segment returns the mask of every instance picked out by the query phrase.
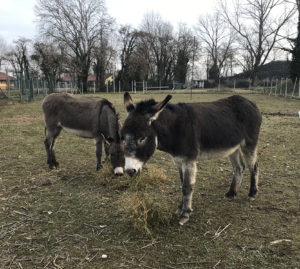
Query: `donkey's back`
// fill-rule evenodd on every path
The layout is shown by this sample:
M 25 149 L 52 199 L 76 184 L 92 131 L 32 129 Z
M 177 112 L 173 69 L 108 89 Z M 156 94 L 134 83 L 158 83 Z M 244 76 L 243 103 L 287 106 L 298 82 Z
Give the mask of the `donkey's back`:
M 82 137 L 94 138 L 97 135 L 99 119 L 98 119 L 101 107 L 105 99 L 85 98 L 76 98 L 69 94 L 65 93 L 55 93 L 47 96 L 44 100 L 42 106 L 44 114 L 47 129 L 51 128 L 60 127 L 64 128 L 66 131 Z

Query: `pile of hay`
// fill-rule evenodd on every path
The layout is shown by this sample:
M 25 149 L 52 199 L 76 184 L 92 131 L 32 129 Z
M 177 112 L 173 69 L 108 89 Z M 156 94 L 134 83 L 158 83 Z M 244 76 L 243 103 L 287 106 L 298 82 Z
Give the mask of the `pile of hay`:
M 166 202 L 165 204 L 164 195 L 165 195 L 164 191 L 168 186 L 168 181 L 166 176 L 162 170 L 155 167 L 148 166 L 137 178 L 133 179 L 131 186 L 126 192 L 121 195 L 119 203 L 124 213 L 124 218 L 130 221 L 134 228 L 140 232 L 145 232 L 151 236 L 154 229 L 162 226 L 169 225 L 174 215 Z

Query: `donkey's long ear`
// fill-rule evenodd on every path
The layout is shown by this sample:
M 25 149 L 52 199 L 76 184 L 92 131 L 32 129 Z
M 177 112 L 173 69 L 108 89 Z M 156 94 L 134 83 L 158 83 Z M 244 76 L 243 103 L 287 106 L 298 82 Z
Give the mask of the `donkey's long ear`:
M 134 105 L 133 101 L 129 93 L 127 92 L 125 92 L 124 95 L 124 104 L 127 111 L 129 113 L 135 108 Z
M 157 119 L 159 115 L 163 110 L 167 104 L 171 99 L 172 97 L 171 95 L 167 95 L 165 99 L 162 101 L 156 104 L 151 108 L 152 112 L 150 116 L 149 121 L 150 124 Z

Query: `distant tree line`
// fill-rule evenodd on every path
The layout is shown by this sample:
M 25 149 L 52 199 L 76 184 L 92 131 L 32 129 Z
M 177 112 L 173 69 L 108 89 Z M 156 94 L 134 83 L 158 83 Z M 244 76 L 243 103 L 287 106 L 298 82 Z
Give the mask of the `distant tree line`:
M 47 82 L 50 92 L 55 90 L 55 85 L 63 75 L 73 78 L 84 92 L 88 90 L 88 74 L 94 74 L 96 78 L 95 85 L 97 91 L 106 91 L 105 80 L 109 74 L 114 74 L 114 78 L 119 82 L 123 90 L 130 90 L 132 81 L 146 80 L 166 85 L 173 82 L 188 84 L 192 73 L 198 78 L 205 68 L 206 79 L 217 81 L 223 77 L 233 76 L 237 68 L 248 75 L 254 86 L 258 78 L 258 69 L 269 61 L 275 59 L 274 55 L 286 51 L 292 55 L 292 59 L 290 73 L 292 78 L 300 77 L 300 0 L 220 0 L 218 9 L 214 13 L 199 17 L 198 22 L 193 29 L 184 24 L 178 25 L 176 30 L 158 14 L 150 13 L 145 15 L 139 29 L 128 25 L 117 26 L 115 20 L 108 14 L 103 0 L 38 0 L 35 9 L 38 20 L 39 32 L 36 40 L 21 38 L 15 41 L 12 47 L 7 46 L 4 41 L 0 39 L 0 68 L 4 62 L 18 78 L 27 78 L 35 76 L 42 76 Z M 290 26 L 294 24 L 297 19 L 298 26 L 295 33 L 289 33 Z

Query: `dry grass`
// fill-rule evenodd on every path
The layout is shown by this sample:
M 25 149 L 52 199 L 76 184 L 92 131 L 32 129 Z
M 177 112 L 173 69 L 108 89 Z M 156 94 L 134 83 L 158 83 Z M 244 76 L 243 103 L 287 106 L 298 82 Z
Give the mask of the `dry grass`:
M 246 94 L 248 98 L 256 102 L 263 113 L 263 125 L 259 143 L 260 191 L 255 202 L 248 202 L 249 172 L 245 173 L 242 187 L 236 199 L 229 201 L 222 199 L 231 182 L 232 170 L 229 160 L 204 161 L 198 164 L 197 180 L 193 202 L 194 212 L 187 224 L 181 227 L 175 214 L 181 195 L 178 172 L 169 157 L 164 153 L 157 151 L 137 178 L 113 177 L 110 163 L 104 160 L 101 172 L 95 172 L 96 162 L 93 142 L 63 133 L 58 139 L 56 147 L 57 158 L 61 165 L 59 169 L 50 171 L 47 166 L 43 142 L 44 128 L 41 111 L 41 101 L 30 103 L 1 105 L 0 119 L 0 268 L 300 268 L 300 181 L 299 152 L 300 138 L 300 119 L 294 115 L 300 108 L 300 101 L 259 95 Z M 229 93 L 203 94 L 194 93 L 191 101 L 189 90 L 173 93 L 172 102 L 209 101 L 229 95 Z M 102 94 L 114 103 L 123 121 L 126 116 L 123 106 L 122 95 Z M 166 93 L 134 94 L 135 101 L 155 96 L 160 101 Z M 106 259 L 101 258 L 103 254 L 107 255 Z

